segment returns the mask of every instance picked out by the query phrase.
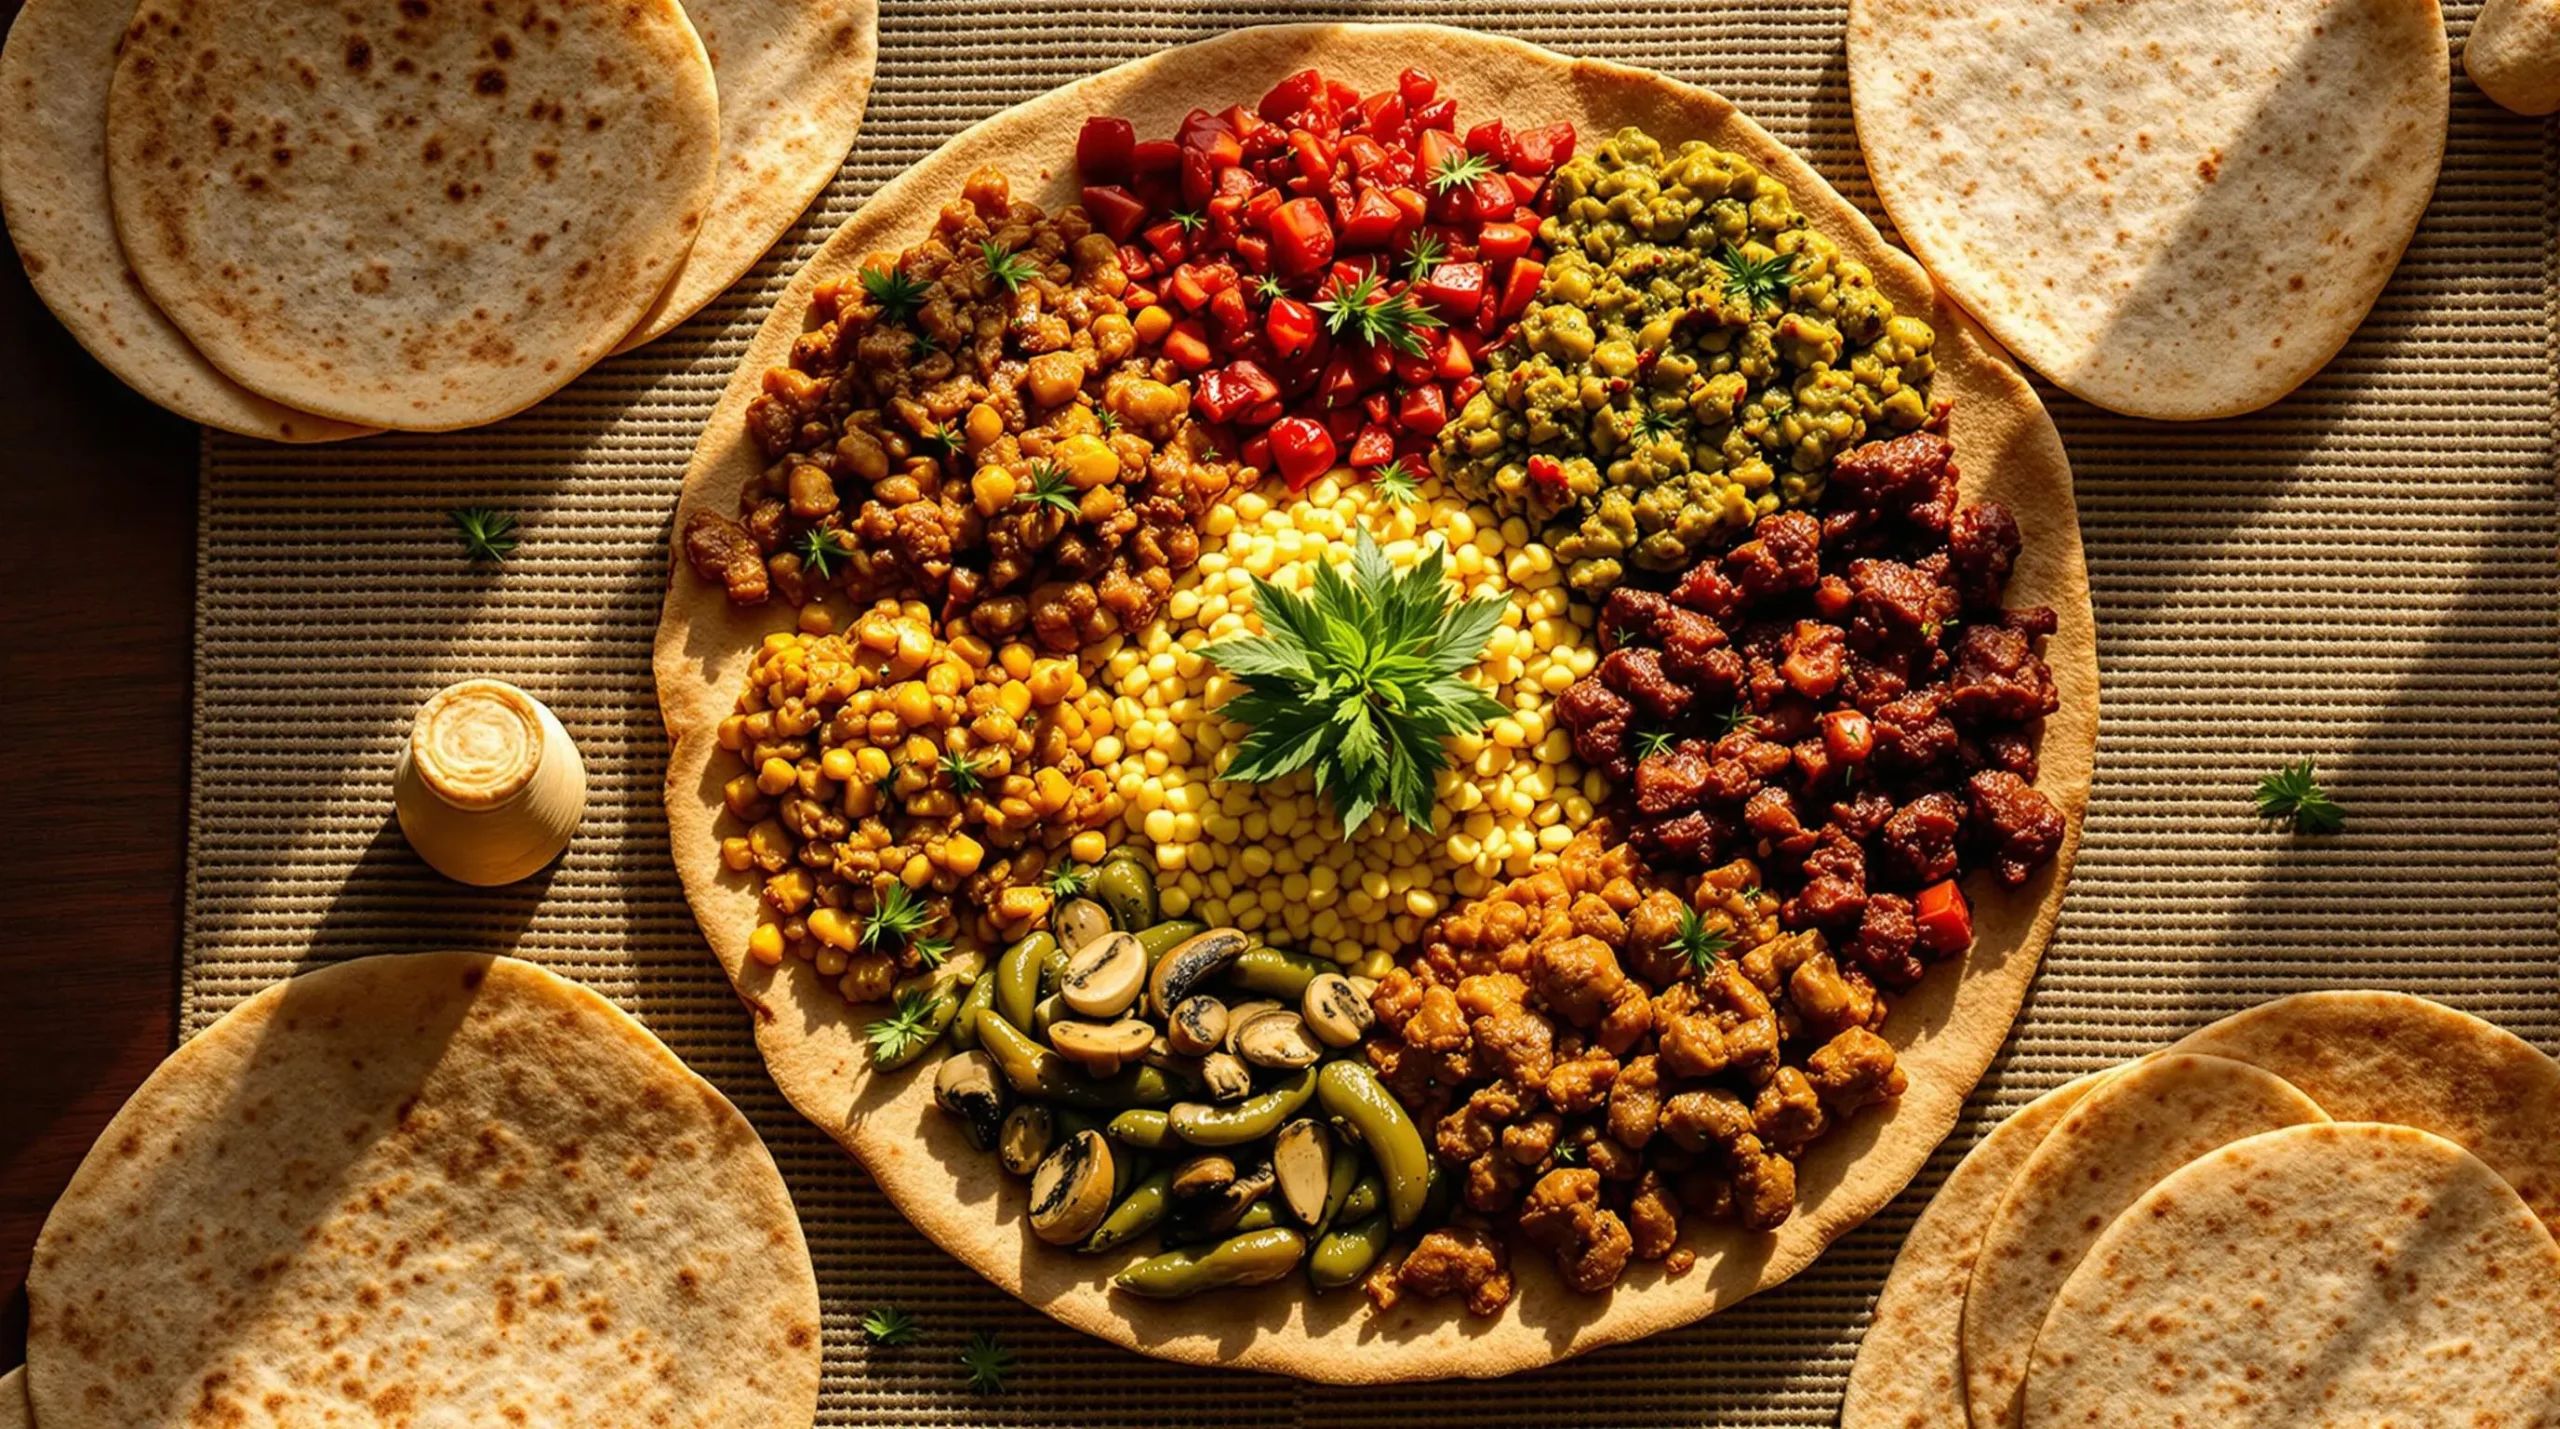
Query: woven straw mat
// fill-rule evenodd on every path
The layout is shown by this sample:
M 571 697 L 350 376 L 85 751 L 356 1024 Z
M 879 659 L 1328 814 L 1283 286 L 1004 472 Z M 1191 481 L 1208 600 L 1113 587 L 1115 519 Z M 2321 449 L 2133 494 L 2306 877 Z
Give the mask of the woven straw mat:
M 1508 1381 L 1346 1392 L 1158 1363 L 1070 1333 L 986 1285 L 914 1233 L 848 1158 L 789 1111 L 760 1068 L 745 1015 L 695 932 L 671 869 L 658 793 L 665 750 L 649 674 L 669 518 L 697 431 L 786 276 L 878 185 L 978 118 L 1109 65 L 1245 24 L 1317 17 L 1450 20 L 1718 88 L 1873 211 L 1849 116 L 1839 3 L 1479 0 L 1279 9 L 1209 0 L 1182 11 L 999 0 L 883 0 L 878 88 L 848 166 L 800 227 L 734 291 L 670 338 L 607 364 L 525 416 L 481 432 L 295 450 L 212 436 L 204 462 L 185 1026 L 190 1031 L 296 969 L 361 954 L 452 946 L 514 950 L 593 986 L 644 1020 L 760 1125 L 797 1197 L 826 1297 L 823 1424 L 1589 1426 L 1830 1424 L 1870 1306 L 1902 1235 L 1954 1158 L 2006 1110 L 2069 1077 L 2156 1047 L 2216 1016 L 2300 989 L 2386 985 L 2437 996 L 2560 1051 L 2554 831 L 2560 831 L 2560 643 L 2555 643 L 2555 235 L 2560 169 L 2554 126 L 2506 115 L 2456 75 L 2450 150 L 2432 208 L 2380 305 L 2339 358 L 2291 399 L 2257 416 L 2182 428 L 2117 418 L 2046 390 L 2074 462 L 2098 612 L 2106 710 L 2085 850 L 2043 973 L 2009 1046 L 1920 1182 L 1799 1278 L 1705 1324 Z M 524 887 L 470 891 L 424 869 L 391 821 L 390 772 L 413 710 L 444 682 L 481 673 L 517 680 L 554 706 L 586 753 L 594 794 L 565 859 Z M 2298 839 L 2255 822 L 2247 795 L 2262 773 L 2309 755 L 2350 817 L 2340 836 Z M 443 512 L 470 503 L 518 513 L 523 545 L 504 569 L 467 566 Z M 1020 1361 L 1009 1393 L 971 1396 L 955 1355 L 978 1328 L 995 1330 Z M 918 1343 L 873 1352 L 856 1329 L 865 1308 L 892 1302 L 922 1321 Z M 2458 45 L 2475 6 L 2455 0 L 2448 16 Z

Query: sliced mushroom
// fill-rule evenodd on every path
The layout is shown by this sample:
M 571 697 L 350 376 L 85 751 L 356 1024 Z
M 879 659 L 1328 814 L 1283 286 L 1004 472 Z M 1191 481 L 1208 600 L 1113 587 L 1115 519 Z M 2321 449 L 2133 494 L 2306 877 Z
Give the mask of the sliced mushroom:
M 1365 1035 L 1375 1018 L 1369 1002 L 1348 977 L 1335 973 L 1319 974 L 1308 985 L 1303 998 L 1303 1018 L 1307 1026 L 1326 1044 L 1338 1048 L 1354 1045 Z
M 1088 898 L 1074 898 L 1061 905 L 1052 917 L 1052 930 L 1059 943 L 1071 956 L 1113 930 L 1110 912 L 1100 903 Z
M 1293 1070 L 1311 1066 L 1323 1056 L 1323 1048 L 1309 1032 L 1305 1020 L 1296 1013 L 1281 1009 L 1261 1014 L 1240 1028 L 1235 1035 L 1236 1054 L 1248 1063 L 1267 1068 Z
M 1251 942 L 1247 934 L 1235 928 L 1219 928 L 1200 933 L 1166 951 L 1156 962 L 1147 987 L 1153 1008 L 1171 1008 L 1191 996 L 1244 952 Z
M 1050 1148 L 1054 1135 L 1055 1121 L 1050 1108 L 1038 1102 L 1025 1102 L 1016 1105 L 1006 1114 L 998 1137 L 997 1152 L 1000 1163 L 1008 1173 L 1018 1176 L 1029 1176 Z
M 982 1152 L 995 1147 L 1006 1115 L 1007 1087 L 992 1058 L 982 1051 L 970 1050 L 944 1058 L 936 1072 L 935 1099 L 940 1108 L 961 1122 L 973 1145 Z
M 1122 932 L 1108 932 L 1090 941 L 1069 956 L 1058 994 L 1068 1008 L 1087 1017 L 1113 1018 L 1130 1009 L 1143 989 L 1148 973 L 1148 961 L 1144 947 L 1135 935 Z
M 1218 1048 L 1225 1033 L 1228 1020 L 1227 1009 L 1219 999 L 1207 994 L 1196 994 L 1185 999 L 1171 1010 L 1168 1020 L 1167 1039 L 1171 1050 L 1186 1055 L 1204 1055 Z
M 1251 1072 L 1244 1062 L 1234 1055 L 1216 1051 L 1201 1060 L 1200 1073 L 1203 1089 L 1213 1101 L 1222 1103 L 1240 1100 L 1251 1093 L 1252 1087 Z
M 1139 1059 L 1153 1044 L 1156 1034 L 1151 1025 L 1139 1018 L 1125 1018 L 1108 1023 L 1062 1018 L 1051 1025 L 1047 1034 L 1050 1045 L 1061 1055 L 1082 1065 L 1091 1075 L 1103 1079 L 1116 1073 L 1124 1063 Z
M 1222 1191 L 1236 1178 L 1236 1167 L 1228 1157 L 1212 1153 L 1192 1157 L 1174 1171 L 1169 1192 L 1178 1202 Z
M 1257 1017 L 1268 1012 L 1285 1010 L 1284 1005 L 1276 1000 L 1256 999 L 1235 1005 L 1228 1009 L 1226 1027 L 1222 1042 L 1224 1050 L 1231 1054 L 1237 1053 L 1237 1038 L 1243 1027 Z
M 1105 1137 L 1095 1129 L 1080 1130 L 1047 1154 L 1036 1166 L 1030 1184 L 1030 1220 L 1035 1234 L 1052 1245 L 1068 1245 L 1082 1240 L 1096 1228 L 1110 1209 L 1115 1188 L 1115 1170 L 1112 1151 Z
M 1252 1206 L 1276 1186 L 1276 1178 L 1271 1163 L 1267 1160 L 1248 1170 L 1242 1171 L 1211 1199 L 1203 1202 L 1198 1223 L 1209 1234 L 1222 1234 L 1232 1228 Z
M 1320 1219 L 1329 1189 L 1334 1151 L 1331 1135 L 1315 1118 L 1299 1118 L 1284 1125 L 1275 1136 L 1272 1164 L 1282 1202 L 1301 1224 L 1312 1226 Z

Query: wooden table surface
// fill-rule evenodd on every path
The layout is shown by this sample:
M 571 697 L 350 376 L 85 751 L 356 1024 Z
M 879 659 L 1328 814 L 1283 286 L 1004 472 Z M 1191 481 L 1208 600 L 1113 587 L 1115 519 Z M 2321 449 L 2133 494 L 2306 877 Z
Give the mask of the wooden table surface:
M 0 891 L 0 1297 L 0 1372 L 23 1360 L 25 1267 L 45 1214 L 106 1121 L 172 1046 L 183 894 L 198 448 L 198 429 L 134 396 L 87 355 L 37 301 L 15 261 L 0 261 L 0 553 L 8 600 L 0 625 L 0 820 L 12 858 Z M 0 14 L 14 19 L 15 0 L 0 0 Z

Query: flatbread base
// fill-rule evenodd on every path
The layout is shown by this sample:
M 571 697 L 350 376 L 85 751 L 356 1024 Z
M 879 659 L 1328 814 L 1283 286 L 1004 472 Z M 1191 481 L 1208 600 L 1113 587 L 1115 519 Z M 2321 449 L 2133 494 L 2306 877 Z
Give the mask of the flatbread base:
M 1809 220 L 1866 263 L 1899 310 L 1926 317 L 1939 331 L 1936 395 L 1950 400 L 1965 497 L 2002 499 L 2019 519 L 2026 543 L 2008 592 L 2012 605 L 2051 605 L 2060 620 L 2048 652 L 2063 703 L 2043 731 L 2040 785 L 2064 813 L 2068 834 L 2056 858 L 2019 891 L 1975 888 L 1976 945 L 1898 1000 L 1885 1031 L 1911 1080 L 1907 1093 L 1824 1137 L 1799 1165 L 1799 1213 L 1774 1235 L 1692 1224 L 1683 1239 L 1699 1261 L 1680 1278 L 1641 1262 L 1607 1295 L 1574 1294 L 1533 1251 L 1513 1257 L 1519 1296 L 1498 1318 L 1471 1319 L 1458 1304 L 1407 1297 L 1390 1315 L 1373 1315 L 1354 1290 L 1316 1298 L 1301 1277 L 1187 1303 L 1147 1303 L 1108 1291 L 1108 1277 L 1133 1257 L 1063 1255 L 1034 1241 L 1024 1225 L 1024 1191 L 931 1106 L 930 1068 L 872 1078 L 856 1009 L 802 965 L 767 968 L 747 956 L 756 887 L 721 866 L 717 722 L 732 711 L 754 648 L 793 619 L 788 609 L 738 609 L 691 573 L 670 540 L 670 590 L 654 657 L 661 706 L 675 745 L 666 788 L 673 852 L 697 921 L 749 1008 L 768 1067 L 792 1104 L 851 1151 L 919 1230 L 997 1285 L 1072 1327 L 1159 1357 L 1351 1384 L 1504 1375 L 1695 1321 L 1788 1278 L 1900 1191 L 1954 1124 L 1965 1098 L 2005 1039 L 2053 926 L 2085 813 L 2099 708 L 2094 626 L 2067 461 L 2055 429 L 2028 386 L 1911 262 L 1801 160 L 1716 95 L 1650 73 L 1439 26 L 1324 24 L 1251 28 L 1108 71 L 983 121 L 881 190 L 798 275 L 740 364 L 688 471 L 674 530 L 696 509 L 729 514 L 763 463 L 741 421 L 766 369 L 786 360 L 819 282 L 852 274 L 864 256 L 916 242 L 976 167 L 1005 169 L 1017 196 L 1053 208 L 1074 200 L 1074 136 L 1088 114 L 1126 116 L 1143 134 L 1169 133 L 1195 103 L 1251 102 L 1280 78 L 1311 65 L 1369 92 L 1419 65 L 1462 97 L 1462 121 L 1574 122 L 1586 142 L 1630 124 L 1672 141 L 1696 137 L 1747 155 L 1787 185 Z

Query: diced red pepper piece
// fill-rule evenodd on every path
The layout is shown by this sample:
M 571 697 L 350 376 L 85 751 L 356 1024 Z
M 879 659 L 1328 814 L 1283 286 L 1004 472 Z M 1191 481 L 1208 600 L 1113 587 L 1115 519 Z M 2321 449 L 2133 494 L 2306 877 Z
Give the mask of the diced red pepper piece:
M 1260 272 L 1268 268 L 1269 257 L 1269 240 L 1265 236 L 1255 233 L 1239 233 L 1234 241 L 1237 259 L 1247 270 Z
M 1481 377 L 1471 375 L 1458 382 L 1451 395 L 1453 405 L 1460 409 L 1464 408 L 1468 401 L 1483 389 L 1483 381 Z
M 1242 146 L 1250 145 L 1267 123 L 1256 114 L 1237 105 L 1231 105 L 1218 116 Z
M 1526 255 L 1535 236 L 1528 226 L 1510 222 L 1496 222 L 1483 225 L 1477 236 L 1477 256 L 1489 264 L 1498 264 Z
M 1392 135 L 1401 128 L 1407 116 L 1407 106 L 1402 96 L 1394 91 L 1382 91 L 1363 100 L 1360 111 L 1362 128 L 1368 133 Z
M 1344 139 L 1339 148 L 1340 157 L 1349 161 L 1354 175 L 1365 178 L 1390 164 L 1392 158 L 1386 147 L 1365 134 L 1353 134 Z
M 1442 97 L 1427 104 L 1411 107 L 1411 122 L 1417 130 L 1454 131 L 1457 106 L 1454 98 Z
M 1514 261 L 1504 275 L 1498 311 L 1500 317 L 1507 319 L 1516 317 L 1523 312 L 1535 297 L 1544 275 L 1544 264 L 1536 260 L 1522 258 Z
M 1332 175 L 1336 154 L 1322 139 L 1304 129 L 1289 130 L 1287 141 L 1295 169 L 1300 176 L 1319 183 L 1328 180 Z
M 1238 359 L 1224 368 L 1203 373 L 1195 385 L 1194 407 L 1210 422 L 1227 422 L 1247 409 L 1278 399 L 1280 388 L 1268 372 L 1250 360 Z
M 1472 262 L 1442 262 L 1413 290 L 1419 300 L 1452 321 L 1472 318 L 1484 301 L 1488 280 L 1484 264 Z
M 1510 146 L 1510 137 L 1506 127 L 1498 118 L 1477 124 L 1468 130 L 1465 139 L 1465 147 L 1472 154 L 1499 162 L 1503 161 Z
M 1093 222 L 1117 243 L 1125 244 L 1140 230 L 1147 211 L 1143 202 L 1125 188 L 1115 184 L 1084 186 L 1081 195 L 1082 205 Z
M 1265 317 L 1265 331 L 1275 353 L 1283 357 L 1293 356 L 1312 347 L 1317 333 L 1317 315 L 1309 305 L 1294 298 L 1284 296 L 1273 300 Z
M 1418 68 L 1406 68 L 1398 77 L 1398 93 L 1409 109 L 1419 109 L 1431 103 L 1436 98 L 1437 82 L 1435 77 Z
M 1180 160 L 1180 150 L 1177 144 L 1169 140 L 1139 141 L 1133 148 L 1130 164 L 1131 172 L 1138 175 L 1156 175 L 1169 174 L 1177 170 Z
M 1203 208 L 1214 191 L 1216 165 L 1210 155 L 1202 149 L 1186 146 L 1181 150 L 1180 167 L 1180 181 L 1184 207 L 1195 212 Z
M 1473 219 L 1479 223 L 1507 220 L 1517 209 L 1521 200 L 1510 179 L 1498 173 L 1479 176 L 1466 189 L 1466 206 L 1471 209 Z
M 1385 193 L 1373 186 L 1361 189 L 1342 222 L 1340 238 L 1343 247 L 1357 249 L 1383 249 L 1391 247 L 1399 230 L 1406 222 L 1404 211 Z
M 1168 219 L 1146 228 L 1142 236 L 1146 242 L 1166 263 L 1180 263 L 1188 256 L 1188 236 L 1181 224 Z
M 1453 161 L 1465 156 L 1464 146 L 1443 130 L 1426 130 L 1418 135 L 1415 147 L 1419 180 L 1427 185 Z
M 1524 206 L 1532 203 L 1543 184 L 1543 180 L 1516 173 L 1507 173 L 1501 176 L 1511 191 L 1516 206 Z
M 1302 490 L 1333 467 L 1337 451 L 1335 439 L 1320 423 L 1303 416 L 1286 416 L 1273 423 L 1267 432 L 1272 456 L 1291 490 Z
M 1353 86 L 1337 80 L 1327 80 L 1325 86 L 1327 98 L 1332 112 L 1337 116 L 1355 111 L 1360 103 L 1360 96 Z
M 1361 409 L 1371 424 L 1382 424 L 1388 421 L 1393 411 L 1393 403 L 1389 393 L 1383 390 L 1369 391 L 1362 399 Z
M 1078 169 L 1086 184 L 1115 184 L 1129 176 L 1136 142 L 1134 126 L 1127 120 L 1114 117 L 1095 116 L 1086 118 L 1079 133 L 1076 149 Z
M 1184 264 L 1176 268 L 1164 286 L 1165 293 L 1185 310 L 1196 311 L 1207 304 L 1211 295 L 1201 281 L 1199 272 L 1193 265 Z
M 1387 190 L 1388 197 L 1400 208 L 1409 224 L 1418 225 L 1424 221 L 1428 212 L 1428 196 L 1418 188 L 1398 186 Z
M 1325 363 L 1319 385 L 1319 392 L 1326 405 L 1340 406 L 1354 402 L 1360 389 L 1360 375 L 1350 355 L 1346 353 L 1338 353 Z
M 1423 352 L 1416 354 L 1398 353 L 1394 359 L 1393 371 L 1396 382 L 1409 387 L 1424 384 L 1433 381 L 1438 360 L 1437 353 L 1427 346 Z M 1430 335 L 1424 335 L 1426 344 L 1430 341 Z
M 1960 952 L 1970 944 L 1973 936 L 1969 906 L 1956 880 L 1950 879 L 1923 889 L 1916 897 L 1914 918 L 1922 947 L 1942 955 Z
M 1271 470 L 1271 443 L 1267 433 L 1260 433 L 1246 440 L 1242 445 L 1241 458 L 1245 465 L 1264 471 Z
M 1408 430 L 1423 435 L 1437 434 L 1446 424 L 1449 416 L 1445 392 L 1435 383 L 1408 388 L 1398 406 L 1397 417 L 1402 426 Z
M 1433 368 L 1433 377 L 1445 380 L 1453 380 L 1471 375 L 1475 371 L 1472 356 L 1456 332 L 1450 332 L 1442 347 Z
M 1372 423 L 1363 427 L 1353 441 L 1347 463 L 1354 468 L 1369 468 L 1384 465 L 1393 459 L 1395 451 L 1394 433 L 1384 426 Z
M 1213 356 L 1203 325 L 1195 319 L 1179 319 L 1175 323 L 1163 342 L 1163 354 L 1188 372 L 1200 372 L 1211 364 Z
M 1523 131 L 1514 137 L 1514 153 L 1509 167 L 1532 176 L 1543 176 L 1570 159 L 1574 151 L 1576 138 L 1574 126 L 1569 122 L 1558 122 Z
M 1560 493 L 1568 488 L 1567 478 L 1559 462 L 1552 457 L 1534 453 L 1527 460 L 1526 467 L 1529 478 L 1543 488 Z
M 1242 222 L 1258 228 L 1267 225 L 1270 214 L 1285 200 L 1277 190 L 1266 187 L 1259 189 L 1245 201 L 1241 214 Z
M 1311 68 L 1288 75 L 1263 96 L 1256 108 L 1261 117 L 1276 122 L 1285 122 L 1289 117 L 1318 103 L 1325 96 L 1325 82 L 1317 70 Z
M 1211 316 L 1222 332 L 1239 338 L 1249 335 L 1251 315 L 1244 289 L 1234 286 L 1228 286 L 1212 294 L 1210 308 Z
M 1323 203 L 1311 197 L 1289 200 L 1273 212 L 1268 227 L 1278 268 L 1283 275 L 1302 276 L 1319 271 L 1334 259 L 1335 235 Z

